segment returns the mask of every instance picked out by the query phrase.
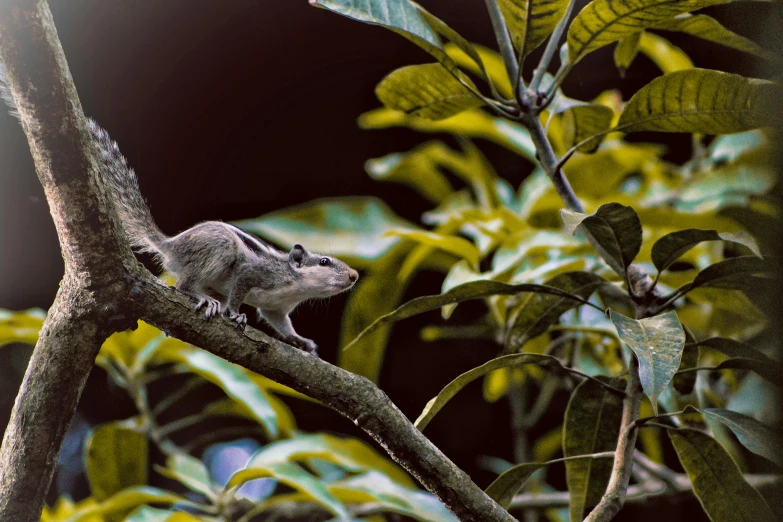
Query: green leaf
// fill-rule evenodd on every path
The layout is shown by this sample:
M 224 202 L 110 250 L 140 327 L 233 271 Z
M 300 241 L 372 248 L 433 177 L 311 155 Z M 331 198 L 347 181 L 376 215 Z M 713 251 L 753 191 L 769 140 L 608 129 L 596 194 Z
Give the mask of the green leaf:
M 599 104 L 586 104 L 574 106 L 562 112 L 562 137 L 564 146 L 570 148 L 590 137 L 603 132 L 610 128 L 614 115 L 612 108 Z M 587 153 L 595 151 L 601 143 L 604 136 L 600 136 L 580 146 L 577 151 Z
M 554 296 L 569 303 L 573 306 L 585 303 L 586 297 L 581 296 L 551 285 L 526 284 L 512 285 L 491 281 L 474 281 L 457 286 L 442 294 L 418 297 L 404 304 L 393 311 L 379 317 L 357 336 L 344 350 L 350 349 L 363 338 L 382 326 L 449 305 L 473 299 L 485 298 L 494 295 L 513 295 L 526 292 L 539 293 Z M 577 272 L 569 279 L 574 280 L 580 278 L 598 284 L 605 283 L 605 279 L 590 274 Z M 567 278 L 560 277 L 556 283 Z
M 638 216 L 632 208 L 618 203 L 602 204 L 594 213 L 589 215 L 576 212 L 566 209 L 561 209 L 561 216 L 567 228 L 573 235 L 581 224 L 594 238 L 597 243 L 596 247 L 599 254 L 617 274 L 625 275 L 626 269 L 631 263 L 639 252 L 642 242 L 642 227 Z
M 258 218 L 232 223 L 245 231 L 256 234 L 289 249 L 298 242 L 314 252 L 322 252 L 337 256 L 349 263 L 362 267 L 381 258 L 399 242 L 398 238 L 384 236 L 388 231 L 400 227 L 409 228 L 414 226 L 398 216 L 382 201 L 373 197 L 358 196 L 318 200 L 267 214 Z
M 218 498 L 213 488 L 209 473 L 205 465 L 200 460 L 185 453 L 174 453 L 167 458 L 166 467 L 156 467 L 157 471 L 169 478 L 176 480 L 195 492 L 203 494 L 207 499 L 214 500 Z
M 313 458 L 323 459 L 337 465 L 350 472 L 360 472 L 374 470 L 383 473 L 396 482 L 406 487 L 414 487 L 414 483 L 404 471 L 360 440 L 351 438 L 339 438 L 335 436 L 326 434 L 313 434 L 311 435 L 298 435 L 291 439 L 277 442 L 267 445 L 253 455 L 246 466 L 248 468 L 263 467 L 271 463 L 297 461 L 306 461 Z
M 639 43 L 638 50 L 650 58 L 658 67 L 662 72 L 666 74 L 682 70 L 692 69 L 694 65 L 692 61 L 686 53 L 663 37 L 647 32 L 642 32 Z
M 442 156 L 448 148 L 443 142 L 436 141 L 426 143 L 406 153 L 393 153 L 380 158 L 370 159 L 365 164 L 365 169 L 372 178 L 379 181 L 389 181 L 408 185 L 433 203 L 440 203 L 453 192 L 453 188 L 440 169 Z
M 741 289 L 746 288 L 748 281 L 764 279 L 756 276 L 758 274 L 771 273 L 772 268 L 768 261 L 755 256 L 739 256 L 741 257 L 730 258 L 711 265 L 698 273 L 696 277 L 687 289 L 688 292 L 699 287 L 709 287 L 731 289 Z
M 639 90 L 627 103 L 618 123 L 618 128 L 625 132 L 648 131 L 716 134 L 733 133 L 774 124 L 774 119 L 767 103 L 775 89 L 774 83 L 713 70 L 695 68 L 671 73 L 657 78 Z
M 689 406 L 689 408 L 695 409 L 708 417 L 720 422 L 731 429 L 741 444 L 750 451 L 762 456 L 775 463 L 778 467 L 783 467 L 783 439 L 780 434 L 754 418 L 733 411 L 722 409 L 699 409 Z
M 621 426 L 622 408 L 622 397 L 612 393 L 594 381 L 584 381 L 574 390 L 567 407 L 563 435 L 563 453 L 567 457 L 615 450 Z M 569 510 L 572 520 L 582 520 L 585 510 L 593 507 L 599 502 L 606 489 L 613 463 L 611 459 L 581 459 L 566 461 L 566 478 L 569 494 Z M 597 378 L 616 387 L 620 387 L 619 380 L 614 380 L 604 377 Z
M 397 275 L 404 260 L 410 250 L 410 246 L 406 242 L 399 244 L 377 263 L 373 264 L 369 271 L 362 276 L 357 285 L 350 293 L 343 316 L 340 337 L 340 349 L 338 353 L 338 363 L 340 367 L 355 374 L 363 376 L 377 383 L 391 329 L 390 325 L 382 325 L 367 335 L 360 335 L 380 315 L 393 311 L 401 301 L 409 280 L 398 281 Z
M 343 493 L 362 493 L 370 497 L 370 501 L 380 503 L 386 510 L 408 516 L 420 521 L 431 522 L 458 522 L 457 518 L 447 510 L 441 502 L 431 494 L 422 491 L 404 487 L 378 472 L 370 471 L 330 485 L 330 490 L 338 497 Z
M 570 0 L 499 0 L 498 3 L 509 31 L 514 46 L 519 54 L 520 58 L 524 58 L 546 40 L 565 13 Z
M 480 253 L 476 247 L 469 241 L 461 237 L 454 235 L 447 235 L 424 231 L 416 230 L 396 229 L 389 232 L 389 234 L 396 235 L 422 244 L 440 249 L 453 254 L 467 261 L 475 269 L 477 269 L 480 257 Z
M 728 135 L 717 136 L 710 145 L 709 150 L 709 156 L 711 161 L 715 163 L 724 162 L 733 162 L 750 151 L 756 150 L 765 145 L 768 145 L 768 138 L 762 131 L 758 130 L 747 131 L 747 132 Z
M 714 241 L 719 240 L 737 243 L 744 245 L 760 258 L 761 254 L 755 240 L 748 234 L 743 232 L 733 233 L 720 233 L 715 230 L 686 229 L 665 235 L 653 244 L 651 254 L 653 263 L 659 272 L 665 270 L 686 252 L 703 241 Z
M 272 477 L 289 486 L 308 495 L 314 500 L 322 505 L 336 516 L 346 519 L 350 517 L 345 507 L 328 489 L 325 483 L 304 470 L 299 465 L 289 462 L 271 462 L 263 465 L 258 465 L 241 470 L 235 473 L 227 483 L 226 490 L 237 487 L 250 480 L 266 477 Z
M 535 354 L 512 354 L 493 359 L 480 366 L 462 374 L 445 386 L 437 396 L 429 401 L 415 423 L 416 428 L 422 431 L 442 408 L 463 388 L 471 382 L 497 369 L 532 364 L 536 364 L 542 367 L 556 370 L 564 368 L 559 360 L 551 356 Z
M 685 395 L 692 393 L 696 382 L 697 374 L 693 371 L 682 373 L 683 371 L 698 367 L 699 357 L 699 349 L 697 344 L 685 344 L 677 374 L 673 378 L 672 383 L 675 390 L 679 393 Z
M 625 73 L 632 63 L 638 53 L 640 40 L 642 33 L 640 30 L 639 32 L 633 33 L 620 39 L 617 44 L 614 51 L 614 62 L 620 73 L 621 77 L 624 77 Z
M 598 275 L 586 272 L 567 272 L 555 276 L 544 284 L 548 287 L 552 287 L 572 295 L 569 296 L 557 295 L 551 293 L 534 293 L 523 298 L 521 304 L 513 313 L 510 326 L 506 335 L 506 346 L 512 350 L 518 350 L 528 341 L 543 333 L 567 311 L 580 305 L 596 290 L 608 282 Z M 583 301 L 577 300 L 572 296 L 576 296 Z
M 685 334 L 675 312 L 671 311 L 652 317 L 639 320 L 631 319 L 611 311 L 610 318 L 617 330 L 619 337 L 633 350 L 639 362 L 639 375 L 644 392 L 649 397 L 655 414 L 657 415 L 657 398 L 666 387 L 678 369 L 685 343 Z
M 698 346 L 715 350 L 731 358 L 746 360 L 748 369 L 752 370 L 771 382 L 778 382 L 783 372 L 779 363 L 762 352 L 745 343 L 726 338 L 715 337 L 698 342 Z
M 774 185 L 777 179 L 777 172 L 771 164 L 769 149 L 751 151 L 731 162 L 696 172 L 692 177 L 680 185 L 677 194 L 676 207 L 690 213 L 697 212 L 702 213 L 714 211 L 730 206 L 749 207 L 752 196 L 766 194 Z
M 15 312 L 8 310 L 0 309 L 0 347 L 12 343 L 35 344 L 38 339 L 38 334 L 42 327 L 46 314 L 45 310 L 39 309 L 31 309 L 20 312 Z
M 127 517 L 123 519 L 123 522 L 200 522 L 204 520 L 182 511 L 172 511 L 153 508 L 146 506 L 142 506 L 135 510 Z
M 421 7 L 409 0 L 309 0 L 311 5 L 321 7 L 355 20 L 373 25 L 379 25 L 403 36 L 429 53 L 451 70 L 456 71 L 458 66 L 447 56 L 435 31 L 424 19 L 421 15 L 425 12 Z
M 85 465 L 87 478 L 92 494 L 98 501 L 102 501 L 124 489 L 129 487 L 146 484 L 148 476 L 148 441 L 146 435 L 119 423 L 108 423 L 97 426 L 86 440 L 86 460 Z
M 175 350 L 167 351 L 159 350 L 154 357 L 157 360 L 182 363 L 192 371 L 221 388 L 228 396 L 248 409 L 263 427 L 269 437 L 273 439 L 279 437 L 279 429 L 275 410 L 268 399 L 266 391 L 253 381 L 248 371 L 243 368 L 198 348 L 185 346 Z
M 731 0 L 685 0 L 673 2 L 669 0 L 594 0 L 582 9 L 571 23 L 568 33 L 568 51 L 571 64 L 575 64 L 587 54 L 595 50 L 646 28 L 651 27 L 678 14 L 688 12 L 712 5 L 726 3 Z
M 727 29 L 712 17 L 701 14 L 694 15 L 690 14 L 683 14 L 665 21 L 654 26 L 654 29 L 679 32 L 728 47 L 760 56 L 765 54 L 758 44 Z
M 465 110 L 482 106 L 484 102 L 459 81 L 439 63 L 406 66 L 393 71 L 381 80 L 375 91 L 377 97 L 385 106 L 418 117 L 434 120 L 446 119 Z M 472 83 L 465 76 L 462 82 Z
M 505 509 L 507 510 L 514 496 L 524 485 L 531 476 L 539 469 L 548 464 L 545 462 L 531 462 L 516 465 L 504 472 L 490 484 L 485 491 L 488 496 L 494 500 Z
M 90 506 L 77 512 L 66 520 L 70 522 L 92 521 L 98 519 L 105 520 L 108 515 L 127 512 L 142 505 L 149 504 L 180 504 L 195 509 L 200 510 L 206 507 L 173 493 L 149 486 L 139 486 L 122 490 L 96 505 Z
M 694 492 L 708 516 L 715 522 L 759 522 L 776 520 L 775 516 L 759 493 L 746 482 L 741 472 L 731 457 L 716 440 L 702 432 L 691 429 L 668 430 L 668 435 L 672 442 L 682 465 L 691 480 Z

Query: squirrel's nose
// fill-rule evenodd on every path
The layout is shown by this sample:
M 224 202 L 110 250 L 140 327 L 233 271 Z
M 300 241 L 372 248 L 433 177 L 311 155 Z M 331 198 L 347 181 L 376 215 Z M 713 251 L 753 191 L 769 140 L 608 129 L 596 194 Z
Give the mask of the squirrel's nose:
M 351 282 L 354 283 L 358 280 L 359 276 L 358 272 L 356 270 L 352 269 L 348 272 L 348 276 Z

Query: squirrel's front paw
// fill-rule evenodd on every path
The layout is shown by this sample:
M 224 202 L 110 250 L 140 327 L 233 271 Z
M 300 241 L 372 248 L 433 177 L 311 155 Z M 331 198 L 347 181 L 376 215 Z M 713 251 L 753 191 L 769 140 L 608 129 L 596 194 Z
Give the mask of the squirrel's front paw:
M 201 308 L 205 308 L 205 316 L 209 319 L 216 316 L 220 314 L 221 309 L 221 305 L 219 301 L 213 298 L 208 296 L 203 296 L 200 300 L 196 306 L 195 310 L 200 310 Z
M 229 319 L 237 323 L 237 326 L 240 331 L 244 331 L 247 324 L 247 319 L 246 314 L 242 313 L 231 312 L 229 315 Z
M 312 340 L 301 337 L 288 337 L 283 340 L 289 344 L 302 350 L 317 356 L 318 347 L 316 343 Z

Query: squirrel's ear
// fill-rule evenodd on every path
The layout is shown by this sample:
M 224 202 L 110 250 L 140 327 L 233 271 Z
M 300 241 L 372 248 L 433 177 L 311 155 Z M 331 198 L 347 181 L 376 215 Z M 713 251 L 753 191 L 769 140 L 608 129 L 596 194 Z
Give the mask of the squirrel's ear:
M 300 244 L 295 244 L 291 251 L 289 255 L 289 263 L 296 263 L 297 267 L 301 267 L 302 263 L 306 257 L 307 253 L 306 249 Z

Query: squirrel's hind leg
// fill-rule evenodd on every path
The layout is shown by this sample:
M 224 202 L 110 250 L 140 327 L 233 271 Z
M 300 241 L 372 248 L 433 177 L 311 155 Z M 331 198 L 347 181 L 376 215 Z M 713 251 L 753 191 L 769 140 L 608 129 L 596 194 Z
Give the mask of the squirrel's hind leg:
M 207 319 L 217 316 L 221 313 L 222 306 L 219 300 L 211 296 L 202 288 L 198 281 L 194 278 L 184 275 L 179 277 L 176 284 L 176 288 L 198 299 L 198 302 L 195 308 L 197 310 L 205 309 L 205 315 Z

